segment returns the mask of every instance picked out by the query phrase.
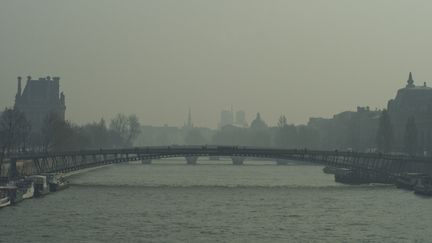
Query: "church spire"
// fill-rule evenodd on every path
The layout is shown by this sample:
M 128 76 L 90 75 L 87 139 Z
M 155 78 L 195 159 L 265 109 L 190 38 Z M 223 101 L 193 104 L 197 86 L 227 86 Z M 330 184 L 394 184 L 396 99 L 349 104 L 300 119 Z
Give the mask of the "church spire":
M 187 127 L 192 128 L 193 127 L 192 120 L 191 109 L 189 106 L 188 114 L 188 118 Z
M 411 71 L 409 74 L 409 78 L 408 78 L 406 87 L 408 88 L 412 88 L 416 86 L 414 86 L 414 82 Z

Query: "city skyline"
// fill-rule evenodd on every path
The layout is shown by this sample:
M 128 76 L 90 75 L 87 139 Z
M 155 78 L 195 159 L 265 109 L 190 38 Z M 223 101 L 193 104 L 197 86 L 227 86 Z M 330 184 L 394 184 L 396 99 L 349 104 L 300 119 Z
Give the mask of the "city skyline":
M 0 31 L 2 35 L 0 70 L 0 106 L 12 106 L 16 88 L 15 77 L 31 75 L 36 78 L 51 74 L 62 78 L 61 89 L 68 94 L 67 119 L 80 124 L 114 116 L 117 112 L 136 113 L 145 124 L 167 124 L 181 126 L 184 122 L 185 111 L 190 107 L 195 113 L 194 123 L 198 126 L 217 127 L 220 110 L 227 109 L 232 105 L 246 111 L 250 120 L 257 111 L 272 125 L 283 113 L 290 123 L 305 124 L 309 117 L 330 117 L 334 114 L 361 106 L 384 108 L 386 103 L 405 82 L 407 73 L 412 71 L 419 82 L 431 80 L 429 43 L 432 35 L 428 30 L 431 18 L 427 10 L 432 7 L 432 3 L 392 1 L 343 3 L 336 1 L 322 3 L 298 1 L 276 1 L 269 4 L 258 1 L 218 1 L 212 2 L 190 1 L 176 2 L 134 1 L 124 4 L 117 1 L 105 1 L 102 9 L 97 2 L 79 1 L 72 2 L 43 0 L 36 2 L 5 2 L 0 10 Z M 406 18 L 406 13 L 417 13 Z
M 245 116 L 245 120 L 249 121 L 253 119 L 257 113 L 266 114 L 266 111 L 246 111 L 243 109 L 234 109 L 232 103 L 227 110 L 225 107 L 215 111 L 216 116 L 216 120 L 211 122 L 210 125 L 197 124 L 197 127 L 220 128 L 221 126 L 221 119 L 220 114 L 226 112 L 233 112 L 232 116 L 233 115 L 231 124 L 236 124 L 238 123 L 235 119 L 237 112 L 243 112 Z M 362 107 L 362 105 L 358 105 L 349 109 L 340 111 L 336 111 L 327 115 L 323 116 L 312 115 L 297 123 L 289 120 L 289 124 L 301 125 L 302 124 L 307 124 L 310 118 L 315 118 L 319 117 L 326 118 L 332 118 L 334 115 L 344 111 L 355 111 L 358 107 Z M 185 116 L 183 113 L 183 120 L 178 123 L 171 123 L 163 122 L 157 123 L 157 121 L 154 123 L 147 123 L 146 119 L 141 117 L 143 125 L 158 126 L 163 126 L 167 125 L 171 126 L 180 127 L 188 123 L 189 115 Z M 119 113 L 124 113 L 120 111 L 118 112 L 113 111 L 112 116 L 95 118 L 94 120 L 85 120 L 79 121 L 75 120 L 66 114 L 66 119 L 72 122 L 79 124 L 83 124 L 91 122 L 96 122 L 102 119 L 109 119 L 113 117 Z M 277 123 L 278 118 L 282 115 L 289 116 L 289 114 L 281 113 L 272 119 L 266 118 L 264 115 L 263 119 L 269 123 L 270 125 L 275 126 Z M 371 109 L 376 110 L 387 109 L 387 102 L 380 107 L 371 107 Z M 196 120 L 200 121 L 200 114 L 194 113 L 194 119 L 192 119 L 192 123 L 196 123 Z M 185 111 L 189 114 L 192 110 L 190 105 Z M 45 79 L 51 76 L 44 76 L 35 79 Z M 4 107 L 13 107 L 13 100 L 10 105 L 4 105 Z M 415 85 L 419 85 L 421 83 L 416 81 Z M 423 85 L 427 85 L 427 82 L 422 82 Z M 363 107 L 369 107 L 371 106 L 365 105 Z M 412 78 L 410 72 L 409 78 Z M 31 77 L 36 78 L 29 75 L 27 78 Z M 16 78 L 21 78 L 21 75 Z M 393 98 L 391 97 L 387 101 Z M 14 96 L 16 96 L 16 91 Z M 226 125 L 230 123 L 226 123 Z

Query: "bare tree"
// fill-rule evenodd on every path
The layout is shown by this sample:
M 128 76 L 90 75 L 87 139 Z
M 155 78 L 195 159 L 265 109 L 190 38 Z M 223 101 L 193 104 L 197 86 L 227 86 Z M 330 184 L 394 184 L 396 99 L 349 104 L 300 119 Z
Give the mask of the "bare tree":
M 286 148 L 291 147 L 291 148 L 296 147 L 298 141 L 296 140 L 298 139 L 297 128 L 292 124 L 288 124 L 286 116 L 282 115 L 278 120 L 277 128 L 274 131 L 274 141 L 275 145 Z
M 115 132 L 119 134 L 122 138 L 126 138 L 128 133 L 128 119 L 126 115 L 119 113 L 121 114 L 118 114 L 111 120 L 110 125 L 110 129 Z
M 21 150 L 23 152 L 27 151 L 30 138 L 31 130 L 32 129 L 31 126 L 30 122 L 27 120 L 23 114 L 22 114 L 20 115 L 19 116 L 18 126 L 17 135 L 17 149 Z
M 140 125 L 138 117 L 134 115 L 127 116 L 123 114 L 117 114 L 117 116 L 111 120 L 110 125 L 110 130 L 111 130 L 118 135 L 119 135 L 122 140 L 123 146 L 126 146 L 131 145 L 138 135 L 139 135 L 140 131 Z
M 282 115 L 281 115 L 278 120 L 278 125 L 277 125 L 279 129 L 281 129 L 285 128 L 288 124 L 287 125 L 287 120 L 286 116 Z
M 128 118 L 128 122 L 129 132 L 127 140 L 129 144 L 130 143 L 131 143 L 137 138 L 141 131 L 141 126 L 138 117 L 135 115 L 130 115 Z
M 74 132 L 71 125 L 67 122 L 60 118 L 59 114 L 53 113 L 49 113 L 45 118 L 41 129 L 42 141 L 42 145 L 43 151 L 56 150 L 63 150 L 67 149 L 67 144 L 71 137 L 73 136 Z
M 29 123 L 26 119 L 23 113 L 16 109 L 6 108 L 0 117 L 0 143 L 1 147 L 0 154 L 0 174 L 5 155 L 13 151 L 18 152 L 20 149 L 25 150 L 25 146 L 29 136 L 31 128 Z

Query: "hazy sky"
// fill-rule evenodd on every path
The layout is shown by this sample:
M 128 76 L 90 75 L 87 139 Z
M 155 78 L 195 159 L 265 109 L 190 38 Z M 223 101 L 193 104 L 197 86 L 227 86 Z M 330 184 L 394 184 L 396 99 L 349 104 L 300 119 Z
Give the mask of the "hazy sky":
M 16 77 L 30 75 L 35 78 L 48 75 L 61 77 L 61 88 L 66 94 L 68 120 L 79 123 L 112 117 L 117 112 L 136 113 L 144 124 L 182 125 L 186 119 L 188 107 L 192 109 L 194 124 L 201 126 L 217 127 L 221 109 L 245 109 L 249 123 L 258 110 L 269 124 L 275 124 L 279 115 L 285 114 L 291 123 L 305 123 L 310 116 L 329 117 L 338 112 L 355 109 L 357 105 L 383 108 L 401 86 L 405 85 L 409 71 L 413 72 L 417 85 L 432 79 L 432 13 L 432 1 L 364 0 L 289 1 L 241 0 L 134 0 L 50 0 L 27 1 L 1 0 L 0 5 L 0 107 L 11 106 L 16 92 Z

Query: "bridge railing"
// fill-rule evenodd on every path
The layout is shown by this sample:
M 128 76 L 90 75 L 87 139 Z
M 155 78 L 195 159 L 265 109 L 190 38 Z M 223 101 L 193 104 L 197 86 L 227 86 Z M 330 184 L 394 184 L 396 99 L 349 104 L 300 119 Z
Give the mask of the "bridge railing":
M 364 152 L 342 151 L 333 150 L 335 151 L 314 150 L 302 149 L 287 149 L 260 147 L 230 146 L 204 145 L 202 146 L 163 146 L 141 147 L 128 148 L 110 149 L 102 149 L 82 150 L 70 151 L 48 152 L 30 152 L 14 154 L 10 154 L 8 158 L 22 160 L 29 159 L 59 156 L 88 155 L 104 155 L 127 154 L 140 154 L 144 155 L 152 153 L 153 154 L 186 154 L 184 153 L 197 154 L 228 155 L 237 154 L 257 156 L 261 155 L 280 156 L 298 154 L 318 155 L 327 156 L 347 156 L 367 158 L 380 158 L 394 160 L 398 160 L 422 162 L 432 162 L 432 157 L 401 155 L 379 153 L 375 152 L 369 153 Z
M 38 170 L 43 172 L 60 170 L 77 169 L 82 167 L 95 166 L 105 163 L 111 163 L 124 162 L 132 159 L 148 159 L 168 157 L 211 156 L 246 157 L 281 159 L 303 160 L 325 164 L 337 163 L 339 166 L 344 165 L 353 167 L 358 166 L 365 169 L 382 170 L 382 168 L 401 168 L 406 164 L 411 162 L 432 164 L 432 157 L 417 157 L 405 155 L 386 154 L 378 153 L 367 153 L 347 151 L 330 151 L 299 149 L 289 149 L 258 147 L 230 146 L 204 145 L 198 146 L 164 146 L 142 147 L 111 149 L 101 149 L 53 152 L 41 152 L 13 154 L 9 157 L 11 164 L 7 167 L 11 168 L 12 174 L 16 173 L 16 167 L 17 161 L 33 161 Z M 368 162 L 361 164 L 356 162 L 359 159 Z

